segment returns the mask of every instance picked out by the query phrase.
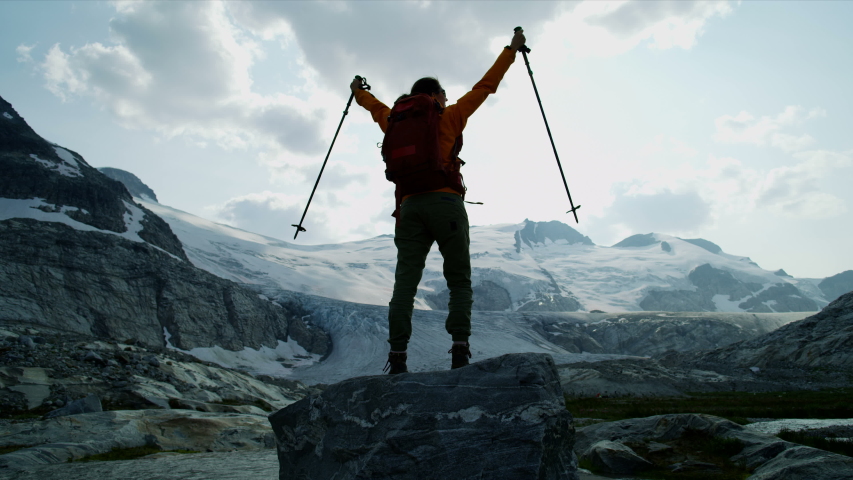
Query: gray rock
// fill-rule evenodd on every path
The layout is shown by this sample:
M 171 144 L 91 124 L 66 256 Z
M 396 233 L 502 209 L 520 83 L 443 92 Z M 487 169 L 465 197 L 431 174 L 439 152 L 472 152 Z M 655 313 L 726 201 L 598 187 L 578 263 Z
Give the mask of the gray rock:
M 87 361 L 92 362 L 96 362 L 100 364 L 106 364 L 105 360 L 98 354 L 94 351 L 90 351 L 85 355 L 84 360 Z
M 715 438 L 739 440 L 744 446 L 741 452 L 730 458 L 734 463 L 743 463 L 746 467 L 755 470 L 749 480 L 837 480 L 853 478 L 853 458 L 778 440 L 774 437 L 753 432 L 737 424 L 721 418 L 702 414 L 679 414 L 673 415 L 662 415 L 589 425 L 576 431 L 575 452 L 585 452 L 593 445 L 604 440 L 634 444 L 659 443 L 678 439 L 688 430 L 700 432 Z M 673 466 L 680 471 L 687 472 L 691 471 L 708 473 L 713 467 L 709 464 L 682 462 Z
M 5 320 L 102 338 L 120 340 L 132 336 L 148 347 L 165 347 L 164 328 L 169 332 L 171 345 L 185 350 L 216 345 L 231 350 L 277 346 L 277 341 L 292 338 L 312 353 L 325 354 L 328 350 L 328 336 L 319 329 L 310 330 L 293 326 L 283 310 L 259 298 L 257 293 L 232 282 L 219 278 L 144 243 L 134 242 L 109 234 L 79 231 L 60 223 L 39 222 L 31 219 L 11 219 L 0 222 L 0 284 L 4 284 L 4 295 L 0 300 Z
M 16 471 L 12 477 L 16 480 L 126 480 L 131 478 L 167 480 L 268 480 L 275 477 L 278 467 L 274 450 L 270 448 L 261 450 L 242 450 L 226 452 L 186 454 L 159 454 L 134 460 L 106 462 L 80 462 L 45 465 L 28 465 L 26 470 Z M 6 478 L 1 472 L 0 478 Z
M 565 408 L 556 368 L 550 356 L 542 354 L 513 354 L 482 361 L 464 368 L 448 371 L 354 378 L 331 386 L 319 395 L 308 397 L 270 416 L 278 448 L 281 479 L 379 479 L 497 478 L 506 479 L 577 479 L 576 463 L 571 451 L 573 440 L 572 416 Z
M 85 413 L 91 413 L 104 411 L 103 410 L 100 399 L 94 395 L 90 395 L 84 398 L 69 402 L 64 406 L 50 412 L 45 415 L 46 419 L 71 415 L 75 415 Z
M 853 290 L 853 270 L 848 270 L 841 273 L 823 279 L 818 285 L 819 288 L 823 293 L 827 300 L 832 301 L 844 294 Z
M 853 458 L 803 446 L 793 446 L 786 449 L 754 470 L 750 480 L 848 480 L 853 478 Z
M 32 337 L 26 335 L 22 335 L 18 338 L 18 342 L 28 348 L 36 348 L 36 345 Z
M 630 474 L 651 468 L 653 464 L 635 453 L 632 449 L 620 443 L 607 440 L 602 440 L 592 445 L 580 458 L 587 459 L 591 462 L 593 466 L 607 473 L 624 474 Z

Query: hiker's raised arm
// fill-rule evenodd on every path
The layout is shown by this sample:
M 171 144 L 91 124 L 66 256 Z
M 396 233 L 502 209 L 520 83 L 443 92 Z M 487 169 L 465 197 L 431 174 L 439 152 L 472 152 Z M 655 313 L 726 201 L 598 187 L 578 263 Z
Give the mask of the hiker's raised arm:
M 351 90 L 357 103 L 364 108 L 369 111 L 373 119 L 379 126 L 384 133 L 386 131 L 388 123 L 387 118 L 390 113 L 390 108 L 374 97 L 372 93 L 361 88 L 362 80 L 360 77 L 356 77 L 350 84 Z
M 444 120 L 452 123 L 454 130 L 461 133 L 465 126 L 468 118 L 477 110 L 490 94 L 496 93 L 499 84 L 512 63 L 514 63 L 517 51 L 525 43 L 525 37 L 520 29 L 513 37 L 510 45 L 503 49 L 495 62 L 480 81 L 475 84 L 471 91 L 462 96 L 455 104 L 450 106 L 445 111 Z

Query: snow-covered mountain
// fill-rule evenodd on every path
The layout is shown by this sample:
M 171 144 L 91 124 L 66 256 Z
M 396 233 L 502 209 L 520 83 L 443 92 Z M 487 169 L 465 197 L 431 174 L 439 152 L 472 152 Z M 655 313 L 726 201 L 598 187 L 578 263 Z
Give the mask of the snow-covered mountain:
M 683 239 L 663 234 L 634 235 L 611 247 L 597 245 L 562 222 L 533 222 L 526 220 L 522 223 L 471 227 L 472 279 L 475 291 L 475 311 L 674 311 L 769 312 L 815 311 L 830 301 L 818 285 L 822 279 L 799 279 L 764 270 L 747 257 L 727 254 L 709 240 Z M 391 235 L 333 245 L 302 246 L 215 223 L 139 197 L 138 202 L 167 221 L 182 243 L 193 264 L 221 277 L 244 283 L 277 288 L 364 304 L 387 305 L 393 287 L 396 252 Z M 427 257 L 426 268 L 415 302 L 418 309 L 445 309 L 448 293 L 442 273 L 442 258 L 435 247 Z

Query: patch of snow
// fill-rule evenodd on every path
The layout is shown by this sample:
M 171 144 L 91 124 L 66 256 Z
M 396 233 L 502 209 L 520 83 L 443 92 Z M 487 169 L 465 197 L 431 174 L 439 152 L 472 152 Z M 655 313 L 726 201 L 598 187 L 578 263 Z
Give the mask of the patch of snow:
M 755 366 L 751 367 L 750 368 L 750 369 L 753 373 L 758 374 L 760 372 L 760 368 Z
M 722 294 L 718 294 L 713 296 L 712 300 L 716 307 L 717 311 L 722 312 L 741 312 L 743 311 L 738 305 L 744 301 L 745 299 L 734 301 L 729 300 L 729 296 Z
M 145 213 L 138 206 L 123 200 L 123 202 L 127 210 L 124 215 L 124 221 L 127 230 L 120 235 L 128 239 L 139 242 L 144 242 L 138 234 L 144 229 L 141 223 L 145 216 Z
M 4 112 L 3 115 L 6 118 L 11 120 L 15 118 L 10 114 L 8 112 Z
M 79 210 L 86 214 L 90 214 L 87 210 L 69 206 L 59 208 L 55 205 L 47 203 L 42 198 L 22 199 L 16 199 L 0 198 L 0 220 L 15 218 L 28 218 L 45 222 L 63 223 L 79 231 L 90 231 L 116 235 L 135 242 L 146 243 L 137 233 L 142 230 L 141 222 L 144 217 L 144 212 L 138 207 L 124 202 L 131 212 L 125 214 L 125 220 L 128 230 L 120 233 L 108 230 L 103 230 L 75 220 L 67 216 L 68 212 Z M 147 244 L 179 261 L 184 260 L 154 245 Z M 46 209 L 51 211 L 41 210 Z
M 79 169 L 79 165 L 76 158 L 74 157 L 72 153 L 63 148 L 54 145 L 54 149 L 59 157 L 65 162 L 69 164 L 73 167 Z
M 164 325 L 163 329 L 164 339 L 166 344 L 166 348 L 176 350 L 178 350 L 175 346 L 171 344 L 170 340 L 172 336 L 166 327 Z
M 32 159 L 46 168 L 57 171 L 60 175 L 71 177 L 78 177 L 83 176 L 79 169 L 76 161 L 70 162 L 57 163 L 39 158 L 36 154 L 29 154 Z M 73 160 L 73 156 L 65 150 L 62 151 L 66 152 Z M 57 149 L 58 151 L 63 149 Z
M 279 340 L 275 349 L 264 346 L 257 350 L 246 346 L 242 351 L 232 351 L 216 346 L 183 350 L 172 345 L 170 341 L 171 335 L 164 326 L 164 336 L 167 348 L 191 355 L 202 361 L 214 363 L 226 368 L 231 368 L 246 371 L 253 374 L 261 374 L 279 377 L 288 377 L 292 375 L 294 369 L 309 366 L 319 362 L 321 355 L 309 353 L 290 337 L 287 342 Z

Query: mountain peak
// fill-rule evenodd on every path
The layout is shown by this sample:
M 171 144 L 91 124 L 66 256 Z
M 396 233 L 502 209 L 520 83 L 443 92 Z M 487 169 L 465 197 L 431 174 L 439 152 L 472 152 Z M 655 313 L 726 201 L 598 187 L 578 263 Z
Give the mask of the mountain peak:
M 583 235 L 568 225 L 559 221 L 535 222 L 525 218 L 524 227 L 516 231 L 515 235 L 516 245 L 516 251 L 520 251 L 523 243 L 532 248 L 535 244 L 544 245 L 548 239 L 555 244 L 558 240 L 563 240 L 570 244 L 575 244 L 579 243 L 592 246 L 594 244 L 589 237 Z
M 617 248 L 638 247 L 643 247 L 659 243 L 659 241 L 654 233 L 649 233 L 647 234 L 637 234 L 630 236 L 615 244 L 612 246 Z
M 144 183 L 135 175 L 124 170 L 110 167 L 103 167 L 98 169 L 102 173 L 108 177 L 124 184 L 127 189 L 132 196 L 149 200 L 159 203 L 153 190 Z

